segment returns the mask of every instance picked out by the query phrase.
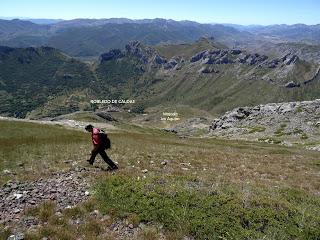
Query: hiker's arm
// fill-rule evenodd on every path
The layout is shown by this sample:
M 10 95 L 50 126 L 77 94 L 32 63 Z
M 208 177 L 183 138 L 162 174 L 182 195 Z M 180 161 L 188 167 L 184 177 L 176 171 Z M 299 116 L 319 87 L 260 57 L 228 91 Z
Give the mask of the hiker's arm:
M 91 154 L 93 154 L 98 151 L 99 145 L 98 143 L 98 145 L 94 145 L 94 147 L 92 151 L 91 150 Z

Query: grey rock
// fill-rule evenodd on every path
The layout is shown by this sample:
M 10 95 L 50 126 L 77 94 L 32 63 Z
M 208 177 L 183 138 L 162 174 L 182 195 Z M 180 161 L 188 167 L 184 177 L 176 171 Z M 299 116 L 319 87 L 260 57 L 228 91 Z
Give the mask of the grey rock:
M 190 63 L 191 62 L 196 62 L 203 58 L 208 52 L 208 50 L 204 51 L 203 51 L 191 57 Z
M 120 58 L 124 56 L 124 55 L 120 49 L 112 49 L 114 50 L 110 50 L 110 51 L 105 53 L 100 56 L 100 62 L 104 62 Z
M 216 71 L 213 67 L 202 67 L 199 71 L 199 73 L 209 74 L 210 73 L 217 73 L 220 71 Z
M 257 140 L 261 139 L 269 143 L 279 142 L 282 144 L 289 145 L 297 142 L 301 142 L 302 146 L 314 149 L 315 151 L 318 147 L 306 146 L 305 141 L 317 143 L 318 141 L 318 134 L 317 117 L 320 113 L 320 98 L 312 101 L 276 103 L 272 103 L 250 107 L 237 108 L 224 114 L 218 118 L 213 120 L 209 128 L 210 134 L 208 135 L 225 137 L 234 139 Z
M 164 69 L 167 69 L 165 70 L 170 69 L 171 69 L 175 67 L 178 63 L 176 59 L 171 59 L 164 65 Z
M 237 49 L 233 49 L 229 51 L 231 52 L 230 53 L 234 55 L 238 55 L 238 54 L 242 53 L 242 51 Z
M 95 114 L 100 117 L 106 120 L 107 121 L 118 121 L 114 118 L 113 118 L 111 114 L 107 112 L 103 111 L 98 111 L 100 112 L 96 112 Z
M 24 240 L 25 238 L 24 234 L 22 233 L 16 233 L 12 235 L 11 235 L 6 239 L 8 240 Z
M 293 88 L 300 87 L 300 84 L 296 84 L 295 82 L 291 81 L 287 83 L 284 85 L 284 87 L 289 88 Z

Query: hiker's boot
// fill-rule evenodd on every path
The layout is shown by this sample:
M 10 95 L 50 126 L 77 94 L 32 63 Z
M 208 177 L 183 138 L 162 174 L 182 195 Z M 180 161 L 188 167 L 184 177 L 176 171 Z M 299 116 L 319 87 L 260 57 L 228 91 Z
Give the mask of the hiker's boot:
M 86 161 L 91 165 L 93 165 L 93 162 L 89 159 L 87 160 Z
M 109 166 L 107 167 L 107 171 L 114 171 L 118 169 L 119 168 L 115 165 L 116 166 L 111 166 L 113 167 Z

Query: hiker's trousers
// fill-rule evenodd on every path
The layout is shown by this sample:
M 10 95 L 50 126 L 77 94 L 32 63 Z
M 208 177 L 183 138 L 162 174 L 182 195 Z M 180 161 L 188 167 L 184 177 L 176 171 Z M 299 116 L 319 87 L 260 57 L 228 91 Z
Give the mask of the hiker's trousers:
M 94 148 L 91 153 L 90 161 L 92 164 L 95 160 L 97 154 L 101 154 L 100 155 L 105 162 L 112 168 L 113 168 L 117 167 L 115 163 L 109 158 L 105 151 L 105 147 L 102 145 L 98 146 L 100 145 L 95 145 Z

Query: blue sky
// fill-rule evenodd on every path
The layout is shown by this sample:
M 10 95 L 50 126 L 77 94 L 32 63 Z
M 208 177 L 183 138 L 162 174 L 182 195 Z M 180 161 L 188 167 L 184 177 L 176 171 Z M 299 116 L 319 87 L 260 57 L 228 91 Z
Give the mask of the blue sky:
M 133 19 L 154 18 L 162 18 L 178 20 L 191 20 L 204 23 L 210 23 L 214 22 L 218 23 L 253 24 L 259 24 L 263 25 L 274 24 L 293 24 L 297 23 L 314 24 L 320 23 L 320 0 L 218 0 L 140 0 L 1 0 L 0 5 L 0 17 L 7 17 L 44 18 L 63 19 L 86 18 L 101 18 L 124 17 Z

